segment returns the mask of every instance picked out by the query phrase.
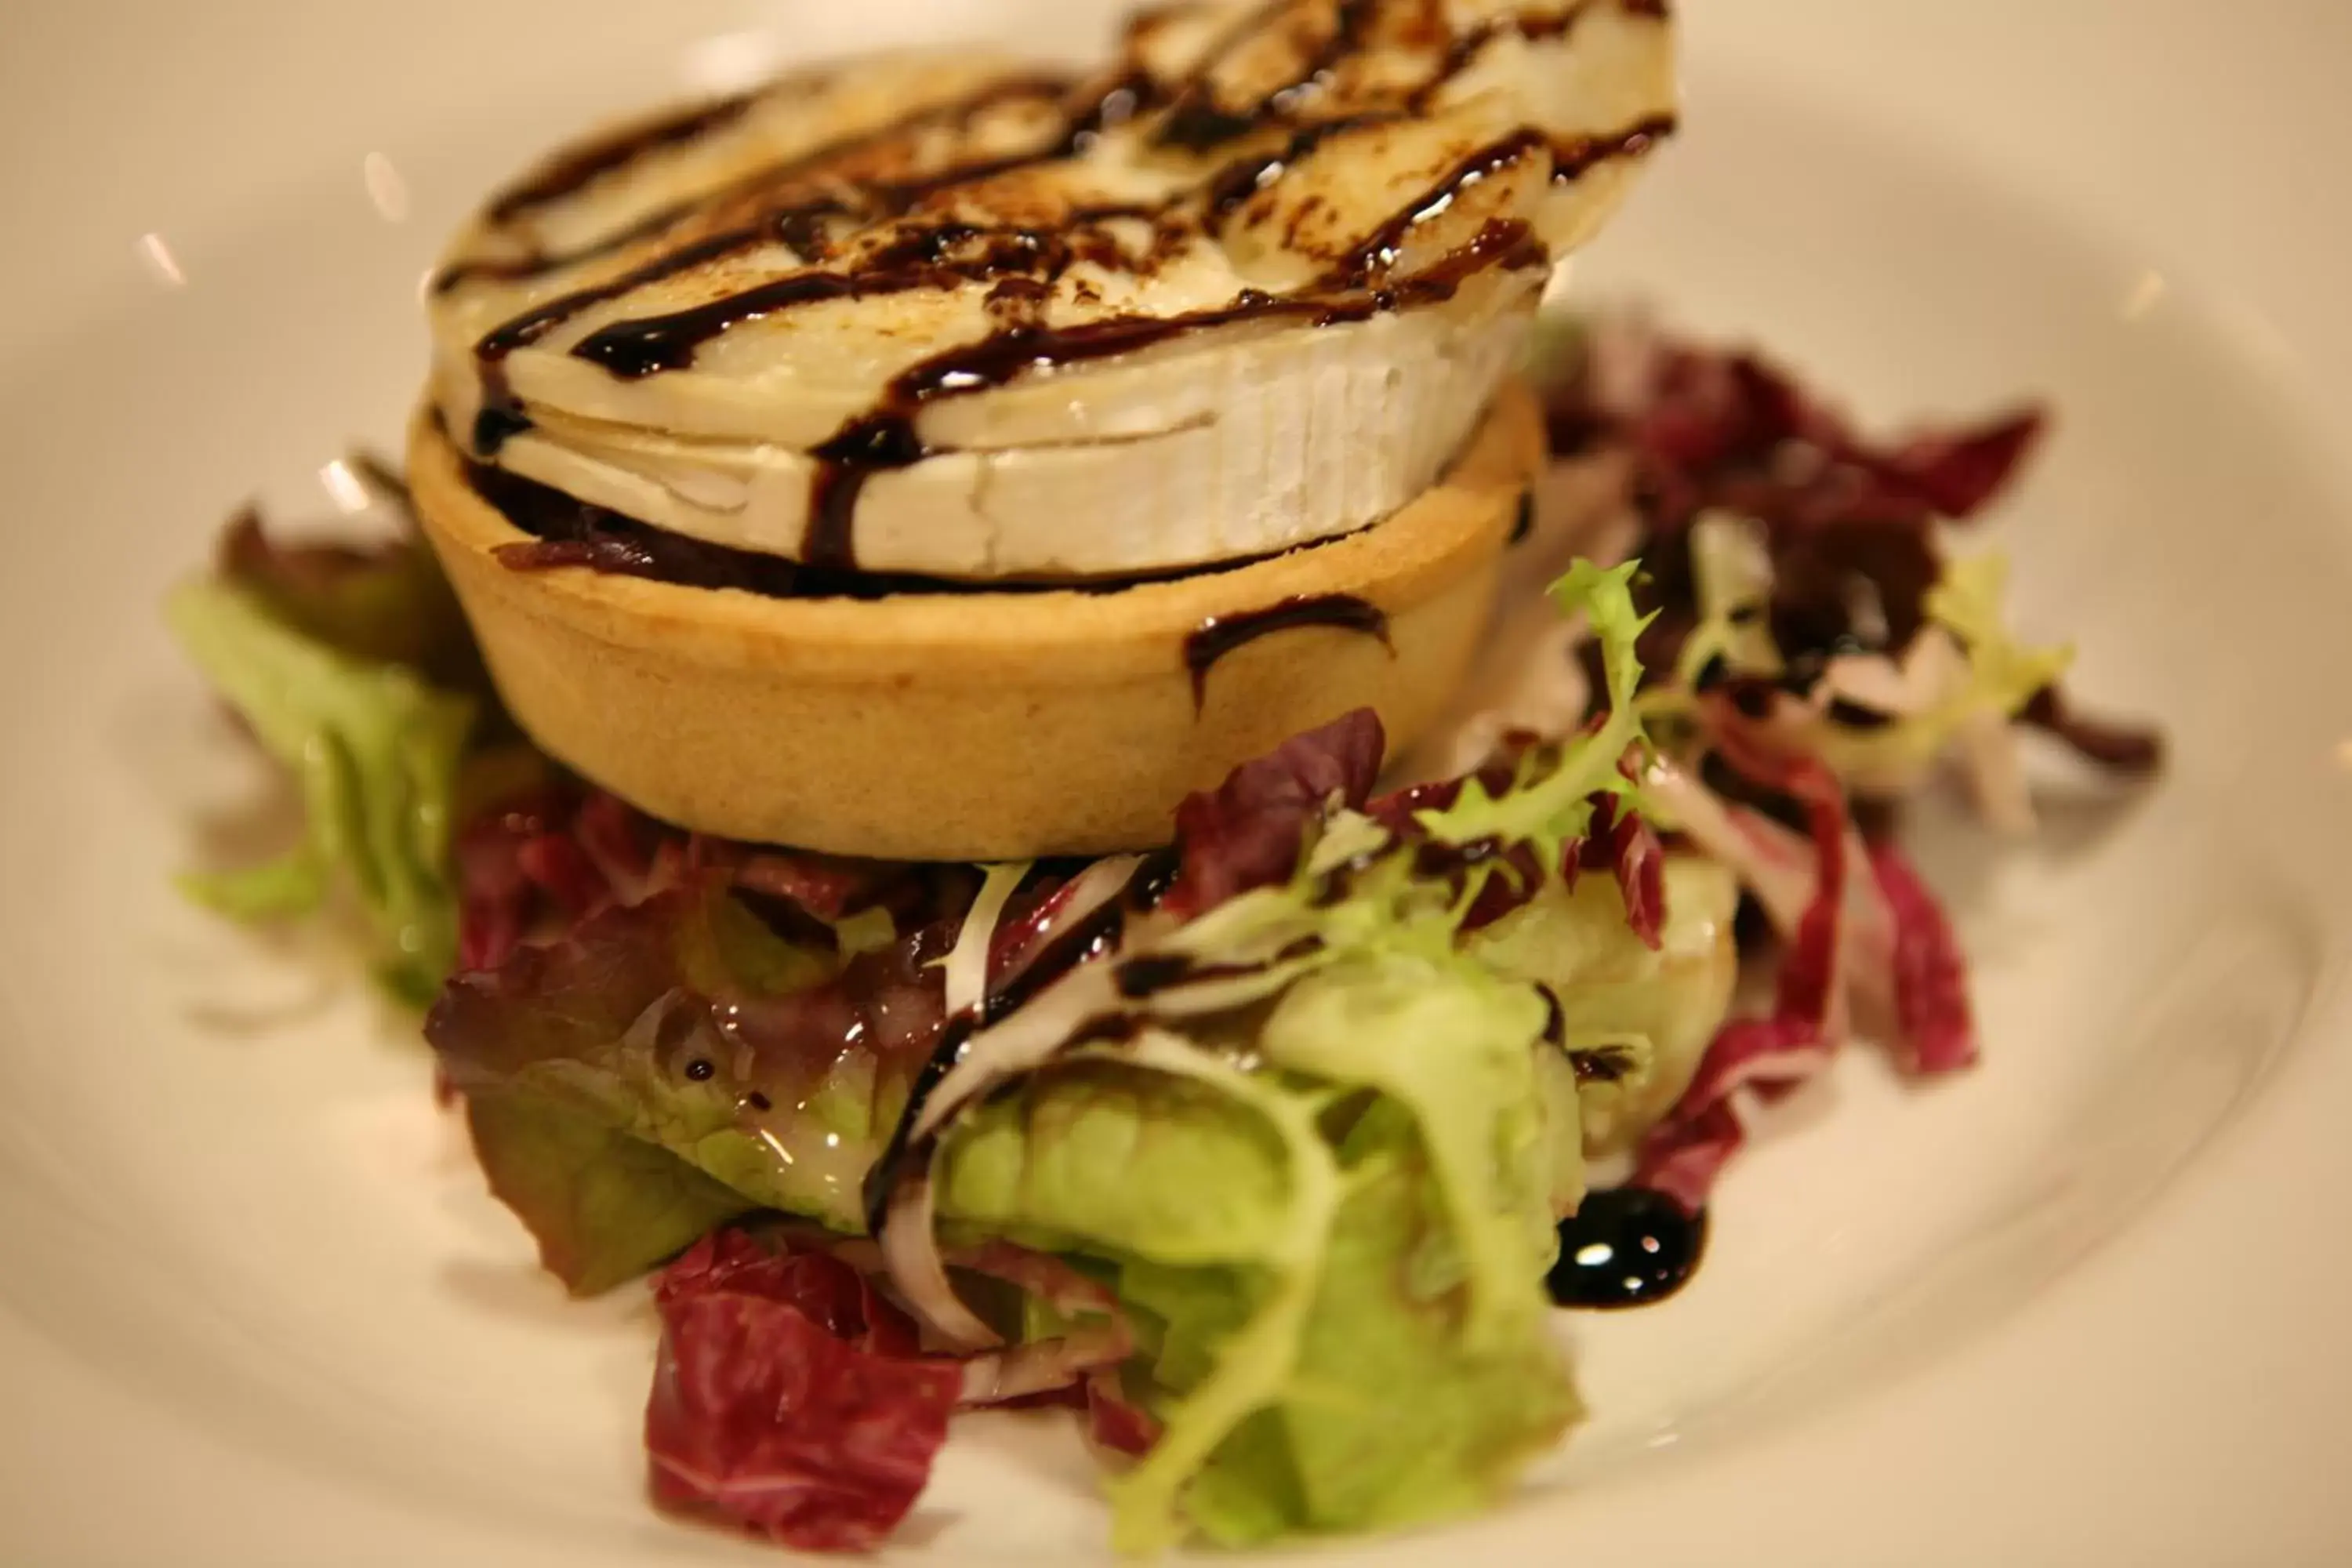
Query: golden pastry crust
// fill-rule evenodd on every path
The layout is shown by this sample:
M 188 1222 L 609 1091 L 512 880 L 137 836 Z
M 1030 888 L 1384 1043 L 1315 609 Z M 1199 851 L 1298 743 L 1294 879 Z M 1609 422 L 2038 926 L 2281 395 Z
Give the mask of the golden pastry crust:
M 1441 481 L 1386 521 L 1341 540 L 1254 563 L 1105 593 L 981 591 L 856 599 L 791 599 L 694 588 L 577 568 L 517 572 L 492 552 L 527 538 L 470 486 L 461 456 L 426 406 L 412 424 L 408 465 L 418 517 L 459 595 L 506 704 L 541 749 L 659 818 L 729 837 L 888 858 L 978 860 L 1108 852 L 1166 842 L 1177 802 L 1285 739 L 1362 705 L 1378 710 L 1393 749 L 1411 743 L 1462 677 L 1485 624 L 1505 542 L 1544 454 L 1540 416 L 1528 392 L 1509 384 Z M 1325 627 L 1280 631 L 1244 644 L 1213 664 L 1197 710 L 1185 640 L 1206 622 L 1310 595 L 1360 596 L 1387 615 L 1391 649 L 1370 637 Z

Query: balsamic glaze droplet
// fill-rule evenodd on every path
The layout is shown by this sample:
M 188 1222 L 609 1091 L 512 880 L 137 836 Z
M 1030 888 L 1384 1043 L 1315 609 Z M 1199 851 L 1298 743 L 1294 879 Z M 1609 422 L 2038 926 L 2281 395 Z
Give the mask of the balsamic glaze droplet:
M 706 1081 L 714 1077 L 716 1069 L 713 1063 L 707 1059 L 698 1058 L 688 1062 L 685 1070 L 686 1076 L 696 1082 Z
M 743 93 L 694 105 L 589 142 L 559 156 L 497 196 L 488 207 L 492 224 L 502 225 L 569 196 L 594 181 L 654 153 L 686 144 L 740 119 L 755 103 L 754 94 Z
M 1547 1279 L 1553 1300 L 1561 1307 L 1607 1310 L 1648 1305 L 1674 1295 L 1689 1279 L 1704 1255 L 1707 1226 L 1706 1210 L 1687 1214 L 1674 1199 L 1651 1189 L 1629 1186 L 1588 1192 L 1576 1215 L 1559 1226 L 1560 1257 Z

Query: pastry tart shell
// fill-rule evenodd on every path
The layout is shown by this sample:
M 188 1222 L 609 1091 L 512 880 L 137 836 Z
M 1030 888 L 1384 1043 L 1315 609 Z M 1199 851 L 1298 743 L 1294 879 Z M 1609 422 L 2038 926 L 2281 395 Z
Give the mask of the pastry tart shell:
M 1393 753 L 1423 732 L 1465 674 L 1485 626 L 1507 541 L 1544 457 L 1541 417 L 1530 393 L 1509 383 L 1437 484 L 1381 521 L 1346 537 L 1279 556 L 1105 592 L 978 589 L 862 599 L 777 597 L 681 585 L 577 567 L 517 571 L 494 552 L 529 539 L 471 486 L 464 458 L 427 406 L 411 426 L 408 468 L 418 518 L 462 601 L 504 703 L 537 744 L 562 763 L 658 818 L 732 838 L 896 859 L 987 860 L 1112 852 L 1166 843 L 1178 802 L 1289 737 L 1360 706 L 1379 711 Z M 1321 626 L 1273 631 L 1233 648 L 1206 669 L 1197 703 L 1187 640 L 1207 624 L 1329 594 L 1363 599 L 1387 616 L 1388 639 Z

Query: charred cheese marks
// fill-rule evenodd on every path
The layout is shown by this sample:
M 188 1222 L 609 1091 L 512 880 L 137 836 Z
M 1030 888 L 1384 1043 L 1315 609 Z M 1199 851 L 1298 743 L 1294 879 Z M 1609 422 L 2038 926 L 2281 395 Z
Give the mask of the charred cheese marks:
M 563 152 L 495 199 L 454 246 L 432 296 L 436 405 L 478 457 L 662 530 L 828 567 L 984 580 L 1116 577 L 1246 559 L 1361 529 L 1428 489 L 1467 437 L 1508 371 L 1550 268 L 1601 224 L 1674 115 L 1671 28 L 1657 0 L 1279 0 L 1162 7 L 1131 24 L 1116 64 L 1085 78 L 972 56 L 877 59 L 791 77 L 756 93 L 636 123 Z

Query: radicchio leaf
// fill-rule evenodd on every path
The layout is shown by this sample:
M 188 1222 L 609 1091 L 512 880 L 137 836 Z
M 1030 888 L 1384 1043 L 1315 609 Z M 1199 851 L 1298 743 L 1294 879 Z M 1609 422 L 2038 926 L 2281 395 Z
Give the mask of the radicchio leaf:
M 1645 1136 L 1640 1147 L 1634 1184 L 1664 1194 L 1687 1213 L 1696 1214 L 1705 1205 L 1723 1168 L 1745 1142 L 1745 1130 L 1734 1104 L 1720 1100 L 1700 1109 L 1679 1107 Z
M 1700 616 L 1688 536 L 1701 516 L 1724 511 L 1756 522 L 1772 566 L 1769 632 L 1799 684 L 1810 682 L 1829 658 L 1861 647 L 1899 653 L 1926 620 L 1924 597 L 1942 574 L 1935 525 L 1975 517 L 2007 487 L 2035 445 L 2046 421 L 2037 410 L 2011 411 L 1970 426 L 1925 431 L 1892 443 L 1873 442 L 1778 366 L 1749 353 L 1727 353 L 1654 335 L 1636 323 L 1601 322 L 1581 371 L 1549 392 L 1555 446 L 1615 447 L 1631 457 L 1634 503 L 1650 537 L 1636 546 L 1650 570 L 1641 602 L 1658 612 L 1639 649 L 1646 669 L 1671 672 Z
M 1665 916 L 1663 844 L 1654 827 L 1619 796 L 1603 793 L 1591 797 L 1591 816 L 1585 837 L 1566 843 L 1557 867 L 1546 868 L 1527 843 L 1510 844 L 1498 857 L 1505 873 L 1486 879 L 1458 925 L 1465 935 L 1486 928 L 1530 902 L 1553 872 L 1571 889 L 1582 870 L 1609 871 L 1615 879 L 1626 905 L 1629 925 L 1647 946 L 1659 947 Z M 1517 787 L 1532 758 L 1537 776 L 1557 765 L 1559 748 L 1526 731 L 1508 731 L 1473 774 L 1412 785 L 1370 802 L 1365 813 L 1409 843 L 1426 840 L 1421 814 L 1444 812 L 1456 803 L 1473 779 L 1491 796 L 1499 796 Z M 1462 874 L 1461 858 L 1441 844 L 1423 855 L 1421 868 L 1425 874 Z M 1625 752 L 1618 771 L 1638 783 L 1643 752 L 1635 748 Z
M 1650 509 L 1668 521 L 1684 521 L 1702 509 L 1718 506 L 1759 517 L 1771 526 L 1854 521 L 1907 523 L 1937 516 L 1957 520 L 1972 516 L 2005 488 L 2044 427 L 2044 416 L 2034 409 L 2014 410 L 1969 427 L 1923 432 L 1885 446 L 1862 437 L 1843 416 L 1807 392 L 1783 370 L 1754 353 L 1719 352 L 1671 341 L 1656 342 L 1646 355 L 1646 374 L 1602 390 L 1589 377 L 1557 390 L 1556 423 L 1631 447 L 1650 492 Z
M 1791 1090 L 1826 1068 L 1843 1033 L 1843 956 L 1849 837 L 1843 793 L 1834 776 L 1816 759 L 1778 759 L 1739 741 L 1735 730 L 1725 736 L 1727 754 L 1737 767 L 1797 798 L 1804 806 L 1819 865 L 1812 897 L 1782 958 L 1773 1009 L 1768 1016 L 1728 1022 L 1709 1047 L 1691 1083 L 1667 1118 L 1644 1139 L 1638 1154 L 1635 1184 L 1665 1193 L 1693 1212 L 1702 1205 L 1717 1173 L 1745 1138 L 1734 1092 L 1749 1088 L 1773 1099 Z
M 1947 917 L 1909 860 L 1890 842 L 1867 847 L 1871 872 L 1894 920 L 1894 984 L 1900 1044 L 1908 1071 L 1934 1075 L 1967 1067 L 1976 1060 L 1977 1048 L 1968 993 L 1965 959 Z
M 2037 410 L 2021 410 L 1966 430 L 1920 434 L 1882 456 L 1851 446 L 1884 479 L 1912 493 L 1938 514 L 1952 519 L 1970 518 L 2002 490 L 2027 457 L 2045 426 L 2045 417 Z
M 1161 1433 L 1160 1422 L 1128 1396 L 1117 1369 L 1104 1369 L 1090 1375 L 1085 1385 L 1088 1438 L 1098 1447 L 1130 1458 L 1148 1452 Z
M 1357 710 L 1323 727 L 1292 738 L 1265 755 L 1238 766 L 1217 789 L 1190 795 L 1176 810 L 1180 869 L 1163 906 L 1187 918 L 1205 911 L 1245 890 L 1285 881 L 1297 871 L 1309 835 L 1333 800 L 1352 807 L 1364 805 L 1376 779 L 1385 750 L 1385 734 L 1377 714 L 1370 708 Z
M 656 1289 L 664 1333 L 645 1426 L 653 1493 L 664 1506 L 716 1515 L 796 1550 L 867 1551 L 884 1542 L 921 1492 L 958 1401 L 963 1375 L 953 1363 L 919 1359 L 912 1322 L 877 1296 L 854 1268 L 818 1250 L 772 1249 L 740 1230 L 709 1236 L 669 1268 Z
M 1603 797 L 1596 803 L 1591 828 L 1580 855 L 1584 868 L 1609 869 L 1614 877 L 1626 908 L 1629 927 L 1653 951 L 1661 949 L 1666 911 L 1664 884 L 1664 849 L 1656 829 L 1636 811 L 1622 808 L 1617 797 Z

